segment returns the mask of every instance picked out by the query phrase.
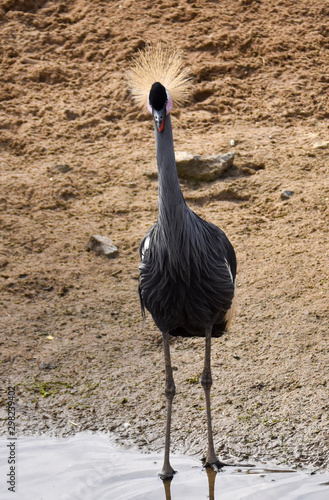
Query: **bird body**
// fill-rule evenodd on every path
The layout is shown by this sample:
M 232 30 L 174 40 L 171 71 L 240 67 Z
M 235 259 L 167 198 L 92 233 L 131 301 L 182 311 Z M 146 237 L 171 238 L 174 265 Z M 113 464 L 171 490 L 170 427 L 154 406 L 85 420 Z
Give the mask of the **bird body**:
M 205 336 L 205 329 L 213 325 L 212 336 L 219 337 L 224 333 L 227 319 L 226 315 L 231 307 L 234 295 L 236 268 L 235 254 L 232 246 L 222 230 L 197 216 L 186 204 L 180 188 L 175 161 L 170 117 L 167 116 L 163 132 L 158 132 L 155 126 L 159 181 L 159 214 L 158 219 L 141 242 L 140 249 L 141 261 L 139 291 L 142 307 L 149 311 L 160 331 L 169 331 L 170 335 L 189 336 Z
M 213 224 L 202 219 L 187 206 L 180 187 L 176 166 L 170 112 L 174 102 L 183 103 L 190 83 L 186 71 L 182 69 L 178 53 L 168 51 L 160 46 L 154 49 L 150 48 L 140 54 L 135 61 L 130 77 L 130 84 L 133 95 L 140 104 L 146 105 L 153 117 L 155 134 L 158 175 L 158 218 L 141 242 L 140 249 L 141 262 L 140 267 L 139 293 L 143 314 L 146 308 L 151 314 L 163 337 L 166 372 L 167 419 L 164 464 L 160 475 L 163 479 L 171 477 L 174 473 L 169 460 L 171 417 L 172 402 L 175 394 L 175 389 L 170 356 L 169 336 L 202 336 L 206 339 L 205 362 L 201 380 L 206 399 L 208 430 L 208 448 L 206 465 L 218 467 L 222 466 L 215 454 L 213 441 L 210 404 L 210 390 L 212 383 L 210 360 L 211 337 L 220 337 L 225 331 L 231 317 L 235 289 L 236 261 L 234 249 L 223 231 Z

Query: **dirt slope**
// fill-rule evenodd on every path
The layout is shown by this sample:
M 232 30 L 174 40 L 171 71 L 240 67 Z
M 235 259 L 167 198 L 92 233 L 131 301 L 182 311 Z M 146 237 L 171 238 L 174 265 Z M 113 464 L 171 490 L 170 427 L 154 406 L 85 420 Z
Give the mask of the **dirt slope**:
M 152 118 L 146 112 L 140 112 L 130 99 L 125 79 L 131 57 L 148 42 L 160 40 L 181 49 L 194 79 L 190 105 L 172 114 L 176 149 L 211 154 L 235 150 L 235 165 L 224 178 L 211 183 L 181 183 L 184 194 L 193 211 L 222 227 L 236 248 L 238 263 L 238 310 L 229 334 L 213 344 L 213 409 L 216 448 L 224 457 L 230 454 L 322 468 L 329 467 L 328 394 L 328 265 L 329 133 L 328 129 L 329 45 L 329 7 L 324 0 L 220 1 L 89 1 L 0 0 L 0 109 L 1 231 L 0 268 L 2 423 L 6 433 L 6 388 L 10 382 L 17 384 L 18 433 L 66 434 L 81 429 L 110 430 L 115 439 L 147 449 L 162 450 L 165 414 L 163 357 L 159 335 L 150 318 L 142 324 L 137 294 L 138 244 L 157 216 L 157 182 L 146 174 L 155 168 Z M 173 449 L 199 453 L 206 448 L 206 424 L 203 393 L 198 380 L 203 364 L 203 340 L 177 340 L 172 344 L 177 393 L 174 406 Z M 92 234 L 110 235 L 119 248 L 119 255 L 111 261 L 86 251 L 86 243 Z M 295 192 L 289 200 L 280 199 L 284 188 Z

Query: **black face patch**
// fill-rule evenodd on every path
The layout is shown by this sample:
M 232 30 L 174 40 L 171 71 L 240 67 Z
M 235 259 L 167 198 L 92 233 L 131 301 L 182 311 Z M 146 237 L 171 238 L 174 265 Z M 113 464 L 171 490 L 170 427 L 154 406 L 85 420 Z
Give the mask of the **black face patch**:
M 165 88 L 161 83 L 157 82 L 156 82 L 152 85 L 149 96 L 149 101 L 153 109 L 157 110 L 158 111 L 162 110 L 166 104 L 167 100 L 167 94 Z

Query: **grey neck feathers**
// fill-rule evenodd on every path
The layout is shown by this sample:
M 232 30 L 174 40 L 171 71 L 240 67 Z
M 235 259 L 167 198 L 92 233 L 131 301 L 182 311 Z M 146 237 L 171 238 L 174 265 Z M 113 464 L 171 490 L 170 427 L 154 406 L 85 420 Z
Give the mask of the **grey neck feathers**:
M 159 193 L 158 201 L 159 207 L 159 215 L 158 219 L 161 225 L 165 227 L 170 226 L 173 230 L 178 220 L 182 218 L 184 211 L 187 208 L 181 190 L 177 173 L 175 157 L 172 130 L 170 113 L 165 119 L 164 130 L 160 133 L 155 125 L 156 153 L 158 171 Z
M 165 120 L 164 130 L 160 133 L 155 126 L 156 149 L 156 153 L 158 172 L 159 194 L 158 200 L 159 210 L 157 227 L 162 243 L 159 247 L 158 261 L 162 267 L 162 262 L 167 254 L 169 261 L 168 271 L 175 276 L 179 275 L 184 282 L 189 283 L 190 279 L 189 263 L 190 257 L 190 241 L 191 237 L 190 230 L 191 226 L 188 222 L 191 212 L 185 202 L 180 186 L 176 166 L 170 115 L 168 115 Z M 166 249 L 165 253 L 162 252 Z

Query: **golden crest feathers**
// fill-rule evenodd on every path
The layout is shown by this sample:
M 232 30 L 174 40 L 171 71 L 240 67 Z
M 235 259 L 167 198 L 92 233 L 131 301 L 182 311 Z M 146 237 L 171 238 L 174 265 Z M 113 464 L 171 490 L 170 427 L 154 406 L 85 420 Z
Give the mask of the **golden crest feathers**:
M 131 93 L 135 101 L 142 107 L 146 107 L 149 93 L 153 83 L 160 82 L 166 89 L 169 93 L 175 106 L 182 106 L 188 99 L 188 92 L 190 88 L 191 77 L 188 69 L 183 67 L 180 51 L 170 49 L 161 44 L 155 46 L 149 45 L 145 49 L 138 52 L 137 56 L 133 59 L 131 68 L 128 74 L 128 81 Z

